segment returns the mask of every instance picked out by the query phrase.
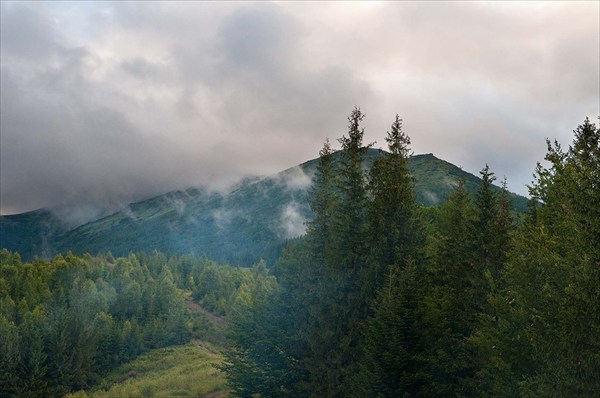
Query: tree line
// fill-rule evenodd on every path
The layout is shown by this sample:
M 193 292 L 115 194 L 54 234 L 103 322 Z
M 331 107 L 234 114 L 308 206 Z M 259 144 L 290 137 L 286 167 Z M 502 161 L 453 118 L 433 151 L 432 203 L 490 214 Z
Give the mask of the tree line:
M 192 338 L 218 339 L 219 335 L 205 315 L 187 308 L 184 299 L 193 299 L 215 314 L 226 315 L 239 299 L 243 301 L 247 285 L 254 285 L 262 278 L 267 283 L 275 278 L 268 275 L 264 263 L 248 269 L 217 264 L 207 259 L 187 256 L 168 257 L 158 251 L 148 255 L 141 253 L 115 259 L 111 254 L 92 256 L 59 255 L 50 261 L 38 260 L 31 263 L 22 263 L 19 254 L 2 249 L 0 253 L 0 397 L 61 397 L 70 392 L 97 387 L 107 373 L 118 365 L 131 360 L 149 349 L 185 343 Z
M 600 384 L 600 130 L 587 119 L 574 132 L 574 142 L 567 150 L 548 140 L 547 167 L 538 164 L 530 191 L 531 199 L 528 212 L 515 219 L 509 210 L 506 188 L 499 192 L 491 188 L 496 178 L 487 165 L 480 171 L 482 183 L 476 195 L 469 195 L 459 181 L 444 205 L 433 208 L 417 207 L 407 164 L 411 140 L 402 129 L 402 121 L 397 115 L 386 137 L 388 148 L 367 173 L 361 166 L 367 146 L 363 145 L 362 111 L 356 107 L 348 119 L 348 133 L 338 140 L 341 145 L 341 163 L 334 166 L 331 144 L 327 141 L 322 148 L 310 200 L 314 218 L 308 225 L 307 237 L 289 246 L 272 270 L 277 279 L 276 285 L 254 285 L 246 303 L 231 313 L 230 346 L 224 368 L 235 394 L 241 397 L 441 397 L 457 396 L 534 397 L 597 396 Z

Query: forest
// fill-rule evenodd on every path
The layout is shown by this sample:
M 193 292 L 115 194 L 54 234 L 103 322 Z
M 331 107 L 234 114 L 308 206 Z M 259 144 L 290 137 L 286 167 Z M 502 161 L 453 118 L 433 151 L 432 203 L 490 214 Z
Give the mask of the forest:
M 250 268 L 222 265 L 203 257 L 137 253 L 115 259 L 110 253 L 76 256 L 68 252 L 48 260 L 22 261 L 18 253 L 0 251 L 0 397 L 60 397 L 72 392 L 97 388 L 112 369 L 154 349 L 184 344 L 193 339 L 217 341 L 223 348 L 223 361 L 216 365 L 226 377 L 230 395 L 243 397 L 597 397 L 600 390 L 600 129 L 587 119 L 574 130 L 573 143 L 566 149 L 548 140 L 545 163 L 538 163 L 531 186 L 528 210 L 520 214 L 510 209 L 508 190 L 494 187 L 497 178 L 486 164 L 481 171 L 481 187 L 471 195 L 459 181 L 445 202 L 437 207 L 416 204 L 413 177 L 409 171 L 410 137 L 402 130 L 402 121 L 397 115 L 385 137 L 388 147 L 366 172 L 362 162 L 369 145 L 364 144 L 363 113 L 356 107 L 348 118 L 348 133 L 337 140 L 341 146 L 339 165 L 335 164 L 330 141 L 323 143 L 309 199 L 313 217 L 304 236 L 291 241 L 275 264 L 260 263 Z M 209 316 L 226 318 L 224 335 L 215 332 Z M 206 312 L 191 311 L 196 304 Z

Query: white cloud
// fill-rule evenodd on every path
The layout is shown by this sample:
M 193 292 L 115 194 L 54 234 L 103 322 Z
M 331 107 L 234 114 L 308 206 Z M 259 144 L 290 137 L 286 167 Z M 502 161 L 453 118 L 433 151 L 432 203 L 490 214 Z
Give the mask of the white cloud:
M 306 221 L 300 212 L 298 204 L 295 202 L 289 202 L 283 209 L 280 218 L 281 226 L 283 233 L 283 237 L 288 239 L 293 238 L 300 236 L 304 234 L 306 230 Z

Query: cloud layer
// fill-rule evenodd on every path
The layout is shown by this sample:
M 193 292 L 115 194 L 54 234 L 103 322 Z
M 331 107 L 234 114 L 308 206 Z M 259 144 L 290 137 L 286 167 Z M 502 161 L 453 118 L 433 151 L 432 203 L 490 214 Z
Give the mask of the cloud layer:
M 579 3 L 414 3 L 270 3 L 130 2 L 38 3 L 2 2 L 1 7 L 1 101 L 0 197 L 2 214 L 45 208 L 113 209 L 148 196 L 201 184 L 222 186 L 244 175 L 273 173 L 316 156 L 325 137 L 336 138 L 345 132 L 346 117 L 356 104 L 366 112 L 366 141 L 382 140 L 396 113 L 400 113 L 416 153 L 431 152 L 474 173 L 487 162 L 498 175 L 507 176 L 510 189 L 524 194 L 536 161 L 543 159 L 546 136 L 569 144 L 572 130 L 587 116 L 596 117 L 599 112 L 599 3 Z

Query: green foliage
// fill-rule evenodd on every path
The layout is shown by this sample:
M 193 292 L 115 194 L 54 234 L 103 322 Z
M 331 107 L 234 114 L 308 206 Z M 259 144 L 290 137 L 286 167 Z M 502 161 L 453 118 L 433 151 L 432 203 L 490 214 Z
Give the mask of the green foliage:
M 356 108 L 349 117 L 348 135 L 339 140 L 342 145 L 337 168 L 328 143 L 323 148 L 315 176 L 315 182 L 310 203 L 315 216 L 309 226 L 307 239 L 286 251 L 274 269 L 279 284 L 261 304 L 244 309 L 242 316 L 232 321 L 233 355 L 229 357 L 230 365 L 225 368 L 234 391 L 240 396 L 347 396 L 369 387 L 364 381 L 374 377 L 363 372 L 369 370 L 360 361 L 374 360 L 363 349 L 364 341 L 374 342 L 383 333 L 394 333 L 392 326 L 384 331 L 374 327 L 371 336 L 365 336 L 366 324 L 372 312 L 371 304 L 384 279 L 378 273 L 394 266 L 403 272 L 410 256 L 415 257 L 419 231 L 413 218 L 415 208 L 407 162 L 409 139 L 402 133 L 398 117 L 388 137 L 392 153 L 373 162 L 368 186 L 363 167 L 367 150 L 362 144 L 363 130 L 360 125 L 364 115 Z M 383 381 L 387 375 L 382 370 L 376 375 Z M 406 310 L 416 318 L 417 312 Z
M 374 314 L 367 322 L 364 343 L 362 347 L 363 352 L 359 362 L 359 371 L 353 381 L 353 388 L 348 396 L 359 397 L 371 396 L 382 397 L 408 397 L 417 396 L 426 382 L 422 371 L 424 364 L 421 354 L 423 350 L 420 333 L 422 329 L 420 304 L 423 298 L 422 286 L 424 279 L 423 269 L 411 261 L 401 269 L 390 267 L 386 282 L 372 306 Z
M 231 336 L 233 345 L 225 371 L 238 396 L 346 396 L 411 397 L 486 396 L 513 397 L 596 396 L 599 389 L 600 293 L 598 238 L 598 178 L 599 166 L 598 129 L 587 121 L 575 131 L 575 143 L 565 153 L 557 145 L 549 147 L 550 169 L 538 168 L 529 215 L 518 224 L 513 221 L 509 193 L 492 185 L 496 177 L 486 165 L 479 178 L 448 182 L 454 188 L 446 203 L 436 208 L 416 207 L 408 157 L 409 138 L 401 131 L 401 120 L 397 117 L 387 138 L 391 152 L 367 159 L 372 164 L 366 184 L 360 165 L 368 151 L 360 145 L 362 112 L 355 108 L 349 119 L 349 136 L 341 138 L 343 149 L 337 159 L 327 144 L 322 151 L 310 202 L 316 218 L 309 224 L 307 239 L 287 249 L 273 270 L 278 284 L 257 299 L 249 299 L 232 324 Z
M 331 238 L 333 233 L 334 225 L 334 213 L 339 201 L 338 197 L 335 191 L 336 177 L 333 156 L 329 141 L 327 139 L 320 153 L 319 162 L 317 166 L 313 184 L 309 192 L 310 196 L 309 205 L 314 217 L 307 225 L 307 232 L 311 242 L 316 260 L 323 263 L 331 261 L 335 253 Z
M 390 152 L 372 151 L 363 146 L 362 112 L 356 107 L 349 117 L 348 136 L 341 137 L 342 151 L 334 152 L 326 141 L 318 162 L 302 165 L 315 171 L 307 209 L 314 214 L 306 238 L 293 239 L 270 271 L 263 260 L 251 268 L 224 267 L 205 258 L 169 257 L 158 252 L 123 257 L 58 255 L 52 260 L 23 263 L 19 255 L 0 250 L 0 396 L 60 396 L 78 389 L 77 396 L 127 396 L 193 396 L 228 393 L 219 370 L 225 371 L 232 394 L 242 397 L 533 397 L 598 396 L 600 383 L 600 130 L 586 119 L 575 131 L 575 140 L 566 152 L 556 143 L 548 144 L 547 167 L 538 166 L 528 213 L 515 223 L 511 194 L 493 185 L 495 177 L 486 164 L 479 178 L 445 179 L 447 200 L 437 207 L 418 207 L 420 180 L 413 166 L 419 162 L 428 165 L 424 170 L 465 177 L 449 164 L 434 162 L 427 155 L 409 158 L 410 139 L 402 130 L 401 119 L 397 116 L 386 139 Z M 228 316 L 227 345 L 222 358 L 204 343 L 147 351 L 210 336 L 216 342 L 224 326 L 222 315 Z M 275 182 L 263 180 L 245 193 L 264 194 L 257 186 L 270 187 L 273 196 L 282 192 Z M 136 208 L 140 217 L 165 216 L 150 203 Z M 259 226 L 260 239 L 271 239 Z M 110 371 L 100 388 L 90 391 Z M 111 218 L 101 222 L 113 231 Z
M 364 239 L 364 230 L 366 226 L 366 214 L 367 202 L 366 181 L 362 166 L 367 148 L 362 145 L 364 129 L 359 126 L 365 116 L 359 108 L 355 108 L 349 117 L 348 137 L 343 136 L 338 140 L 342 146 L 341 157 L 341 164 L 338 171 L 338 177 L 334 184 L 339 198 L 339 202 L 334 211 L 335 215 L 332 238 L 335 246 L 337 257 L 329 266 L 349 268 L 349 273 L 359 266 L 360 258 L 364 254 L 366 243 Z
M 78 392 L 81 396 L 90 398 L 139 397 L 169 398 L 174 397 L 202 397 L 212 393 L 222 393 L 221 397 L 226 397 L 228 389 L 223 375 L 216 367 L 222 363 L 222 359 L 219 347 L 209 344 L 196 345 L 194 342 L 179 346 L 167 347 L 148 351 L 129 363 L 120 366 L 112 370 L 103 380 L 101 385 L 85 394 Z M 76 398 L 78 394 L 70 394 L 67 398 Z
M 188 257 L 170 258 L 157 252 L 150 256 L 131 254 L 126 258 L 75 256 L 70 253 L 46 262 L 22 263 L 18 255 L 2 250 L 0 256 L 0 369 L 1 396 L 62 396 L 70 391 L 86 389 L 95 384 L 110 370 L 118 365 L 132 360 L 149 349 L 186 343 L 192 337 L 210 338 L 210 333 L 218 334 L 218 330 L 211 331 L 205 310 L 189 299 L 185 300 L 181 289 L 188 287 L 189 276 L 196 281 L 192 284 L 200 303 L 210 297 L 220 300 L 227 298 L 219 308 L 224 314 L 230 311 L 243 283 L 253 284 L 256 278 L 251 271 L 224 266 L 220 268 L 208 260 Z M 234 284 L 224 285 L 204 283 L 210 269 L 215 280 L 233 280 Z
M 536 180 L 530 190 L 537 204 L 517 235 L 504 275 L 506 286 L 491 296 L 490 301 L 498 315 L 489 318 L 475 340 L 490 357 L 480 374 L 482 389 L 512 391 L 518 386 L 513 396 L 536 397 L 595 396 L 600 389 L 600 260 L 598 199 L 600 194 L 600 131 L 587 119 L 575 131 L 574 143 L 565 153 L 557 143 L 548 145 L 547 159 L 550 168 L 537 167 Z M 501 377 L 493 377 L 497 370 Z
M 265 396 L 280 396 L 279 386 L 276 381 L 278 377 L 278 352 L 276 344 L 271 342 L 272 323 L 264 316 L 269 313 L 270 298 L 275 288 L 275 279 L 269 275 L 263 262 L 252 269 L 252 279 L 242 284 L 233 307 L 230 320 L 229 338 L 235 341 L 235 345 L 225 352 L 226 363 L 222 368 L 228 375 L 230 386 L 239 397 L 251 397 L 255 393 L 259 393 Z

